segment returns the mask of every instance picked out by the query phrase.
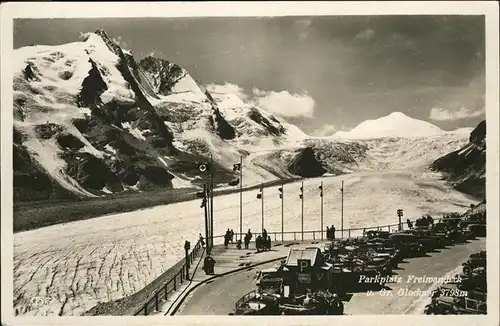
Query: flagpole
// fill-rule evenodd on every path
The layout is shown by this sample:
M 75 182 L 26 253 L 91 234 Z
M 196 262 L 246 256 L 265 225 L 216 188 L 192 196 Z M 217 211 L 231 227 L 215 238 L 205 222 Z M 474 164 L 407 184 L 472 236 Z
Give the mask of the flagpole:
M 344 217 L 343 216 L 343 205 L 344 187 L 344 181 L 342 181 L 342 185 L 340 191 L 341 189 L 341 239 L 343 239 L 343 230 L 344 232 L 343 221 Z
M 303 189 L 304 183 L 302 180 L 301 189 L 301 227 L 302 241 L 304 241 L 304 193 Z
M 264 229 L 264 185 L 262 182 L 261 187 L 261 196 L 262 196 L 261 200 L 261 204 L 262 208 L 261 207 L 262 213 L 262 233 Z M 265 238 L 264 240 L 266 240 Z
M 282 243 L 284 240 L 284 184 L 282 183 L 282 201 L 282 225 L 281 229 L 282 237 Z
M 209 243 L 208 241 L 209 237 L 209 229 L 208 222 L 209 224 L 208 215 L 208 188 L 206 182 L 203 186 L 204 189 L 203 190 L 205 203 L 204 207 L 205 227 L 205 243 L 207 250 L 207 254 L 210 254 Z
M 211 244 L 211 248 L 213 248 L 213 221 L 214 223 L 213 216 L 213 207 L 214 187 L 214 174 L 213 157 L 211 153 L 210 160 L 210 165 L 211 183 L 210 202 L 210 221 L 211 229 L 210 227 Z
M 323 181 L 321 181 L 321 191 L 320 195 L 321 199 L 321 240 L 323 240 L 323 209 Z
M 242 241 L 242 203 L 242 189 L 243 179 L 242 168 L 243 170 L 242 161 L 243 156 L 240 156 L 240 240 Z

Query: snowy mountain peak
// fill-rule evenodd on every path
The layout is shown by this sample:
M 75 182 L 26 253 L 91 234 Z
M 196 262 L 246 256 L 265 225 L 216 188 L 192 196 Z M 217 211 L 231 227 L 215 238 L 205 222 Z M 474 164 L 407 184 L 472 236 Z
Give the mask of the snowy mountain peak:
M 332 136 L 334 138 L 357 139 L 385 138 L 386 137 L 421 137 L 441 135 L 445 133 L 442 129 L 428 122 L 412 118 L 401 112 L 394 112 L 386 116 L 376 119 L 364 121 L 348 132 L 340 131 Z
M 13 64 L 15 72 L 14 81 L 14 190 L 16 200 L 37 200 L 63 196 L 96 196 L 131 190 L 135 191 L 168 187 L 188 187 L 204 183 L 195 163 L 213 157 L 217 183 L 221 185 L 234 179 L 233 163 L 238 162 L 241 156 L 245 157 L 245 185 L 260 183 L 265 180 L 303 176 L 320 176 L 324 171 L 335 174 L 348 172 L 363 166 L 377 166 L 367 161 L 367 147 L 359 142 L 344 142 L 326 138 L 312 140 L 296 126 L 274 116 L 251 102 L 247 103 L 234 94 L 211 93 L 210 87 L 205 87 L 180 66 L 162 58 L 147 57 L 137 63 L 131 52 L 123 49 L 103 29 L 89 34 L 83 41 L 53 46 L 37 45 L 16 49 Z M 407 134 L 412 131 L 419 136 L 442 132 L 439 128 L 398 112 L 379 119 L 366 121 L 347 133 L 348 138 L 369 138 Z

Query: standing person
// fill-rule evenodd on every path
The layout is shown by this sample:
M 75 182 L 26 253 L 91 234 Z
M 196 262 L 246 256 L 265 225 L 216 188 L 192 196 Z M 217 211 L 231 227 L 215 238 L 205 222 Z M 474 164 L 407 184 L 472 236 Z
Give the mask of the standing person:
M 210 257 L 208 254 L 204 259 L 203 263 L 203 267 L 202 268 L 206 275 L 209 275 L 210 273 Z
M 413 225 L 411 221 L 409 220 L 411 219 L 407 219 L 407 224 L 409 229 L 412 229 Z
M 249 237 L 247 233 L 244 237 L 244 245 L 245 249 L 248 249 L 249 245 L 249 240 L 250 242 Z
M 227 250 L 228 246 L 230 240 L 231 234 L 229 229 L 228 229 L 225 234 L 224 237 L 224 245 Z
M 263 240 L 262 242 L 263 239 L 261 235 L 258 235 L 256 239 L 256 245 L 255 243 L 256 247 L 258 253 L 263 247 L 263 242 L 262 244 Z
M 265 229 L 263 229 L 262 236 L 263 239 L 267 239 L 267 230 Z
M 331 229 L 331 235 L 333 240 L 335 240 L 335 230 L 336 230 L 334 226 L 335 225 L 332 225 L 330 231 Z
M 209 275 L 215 275 L 214 271 L 214 267 L 216 262 L 213 258 L 214 257 L 209 256 Z
M 234 242 L 234 232 L 232 228 L 230 231 L 231 236 L 230 239 L 230 243 L 233 244 Z
M 203 249 L 204 247 L 205 249 L 205 244 L 203 236 L 202 237 L 201 233 L 199 233 L 199 241 Z
M 253 237 L 252 233 L 250 229 L 248 229 L 247 234 L 248 238 L 248 242 L 250 242 Z
M 326 237 L 329 241 L 330 239 L 330 230 L 328 226 L 326 228 Z

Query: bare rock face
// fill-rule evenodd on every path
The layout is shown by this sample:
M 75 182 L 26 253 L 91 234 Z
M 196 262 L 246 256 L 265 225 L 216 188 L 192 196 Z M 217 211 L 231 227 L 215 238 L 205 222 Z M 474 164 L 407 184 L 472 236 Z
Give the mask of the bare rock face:
M 327 172 L 323 167 L 317 160 L 314 151 L 311 147 L 307 147 L 299 151 L 299 152 L 291 161 L 288 165 L 288 171 L 293 174 L 303 177 L 318 177 L 322 175 Z
M 469 143 L 460 149 L 441 157 L 432 163 L 431 169 L 443 172 L 446 179 L 455 187 L 459 190 L 475 196 L 479 198 L 485 198 L 486 187 L 485 183 L 486 173 L 486 121 L 483 121 L 472 131 L 469 139 Z
M 25 140 L 25 135 L 14 127 L 13 134 L 13 165 L 14 169 L 13 174 L 13 194 L 15 202 L 26 201 L 46 200 L 50 198 L 74 198 L 73 194 L 59 186 L 46 171 L 43 170 L 31 156 L 27 148 L 22 144 Z
M 67 170 L 68 174 L 81 184 L 86 189 L 98 191 L 106 187 L 111 191 L 115 192 L 123 190 L 119 179 L 103 161 L 87 153 L 74 153 L 65 153 L 64 158 L 68 165 Z
M 103 79 L 95 62 L 91 59 L 89 59 L 92 68 L 90 70 L 87 77 L 83 81 L 81 90 L 77 98 L 77 104 L 82 107 L 88 107 L 93 108 L 98 106 L 102 104 L 100 97 L 103 92 L 109 88 L 106 83 Z
M 248 115 L 250 119 L 261 125 L 272 135 L 278 136 L 284 134 L 285 132 L 285 128 L 279 124 L 279 128 L 274 125 L 255 108 L 254 108 L 249 111 Z
M 167 95 L 171 93 L 172 87 L 183 77 L 188 73 L 179 66 L 166 60 L 158 58 L 155 58 L 151 56 L 147 56 L 139 62 L 139 65 L 145 73 L 151 83 L 151 85 L 156 92 L 163 95 Z

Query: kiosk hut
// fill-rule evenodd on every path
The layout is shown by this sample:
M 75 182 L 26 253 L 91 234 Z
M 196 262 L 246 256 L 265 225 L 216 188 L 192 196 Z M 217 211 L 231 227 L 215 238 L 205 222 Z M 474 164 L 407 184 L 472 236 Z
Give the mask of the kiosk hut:
M 331 274 L 333 265 L 325 261 L 320 249 L 316 247 L 310 247 L 302 249 L 291 248 L 287 258 L 282 268 L 283 274 L 283 287 L 284 297 L 288 297 L 291 295 L 302 295 L 310 291 L 314 292 L 321 289 L 326 289 L 329 287 Z

